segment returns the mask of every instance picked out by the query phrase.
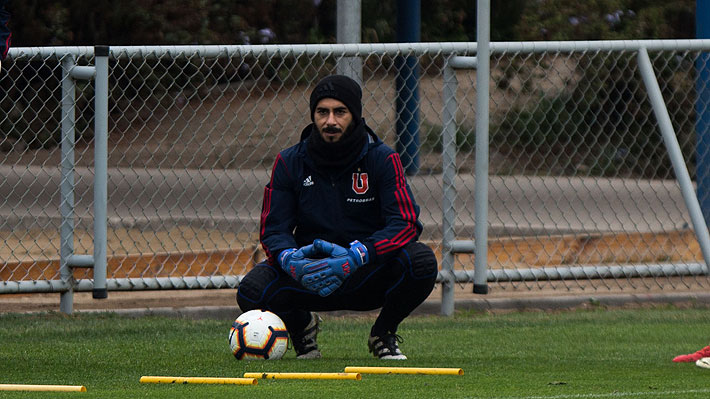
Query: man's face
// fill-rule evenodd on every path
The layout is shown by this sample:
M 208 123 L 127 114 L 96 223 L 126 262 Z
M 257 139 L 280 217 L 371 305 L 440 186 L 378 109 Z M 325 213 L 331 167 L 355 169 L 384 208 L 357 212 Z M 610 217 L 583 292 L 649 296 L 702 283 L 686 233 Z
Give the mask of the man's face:
M 353 116 L 345 104 L 338 100 L 331 98 L 323 98 L 316 104 L 314 115 L 314 123 L 324 141 L 328 143 L 334 143 L 339 141 L 343 136 L 352 122 Z

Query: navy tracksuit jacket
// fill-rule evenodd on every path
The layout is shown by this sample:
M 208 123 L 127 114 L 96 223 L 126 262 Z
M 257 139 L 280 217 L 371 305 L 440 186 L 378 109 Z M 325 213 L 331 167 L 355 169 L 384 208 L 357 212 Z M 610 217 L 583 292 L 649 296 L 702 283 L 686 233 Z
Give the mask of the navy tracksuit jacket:
M 305 140 L 312 129 L 311 125 L 304 129 L 299 143 L 281 152 L 275 160 L 270 181 L 265 188 L 261 219 L 260 239 L 270 264 L 276 265 L 276 258 L 282 250 L 311 244 L 316 237 L 327 240 L 348 248 L 351 241 L 358 240 L 368 248 L 371 263 L 385 263 L 410 241 L 417 241 L 423 227 L 418 220 L 419 210 L 407 183 L 399 155 L 381 141 L 370 128 L 366 126 L 369 139 L 356 162 L 350 167 L 337 171 L 324 171 L 317 168 L 307 154 Z

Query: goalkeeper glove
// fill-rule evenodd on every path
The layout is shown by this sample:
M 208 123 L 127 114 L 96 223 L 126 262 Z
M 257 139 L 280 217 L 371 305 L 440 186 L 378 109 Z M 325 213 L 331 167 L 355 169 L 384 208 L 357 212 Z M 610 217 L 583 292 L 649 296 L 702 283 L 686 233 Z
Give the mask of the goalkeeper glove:
M 308 270 L 302 277 L 301 284 L 308 289 L 324 297 L 330 295 L 341 286 L 345 279 L 340 272 L 343 268 L 343 264 L 347 264 L 347 260 L 343 258 L 325 258 L 314 261 L 310 264 L 303 268 Z
M 318 293 L 322 296 L 327 296 L 339 288 L 345 280 L 360 267 L 368 262 L 369 256 L 366 247 L 358 241 L 352 242 L 350 248 L 346 249 L 336 244 L 322 240 L 316 239 L 313 245 L 314 250 L 319 254 L 328 255 L 329 257 L 314 262 L 303 269 L 309 271 L 303 275 L 301 282 L 307 288 Z
M 350 247 L 348 249 L 333 243 L 319 239 L 316 239 L 313 244 L 314 249 L 318 252 L 334 258 L 346 256 L 348 258 L 350 266 L 350 272 L 346 274 L 355 272 L 360 267 L 369 262 L 369 254 L 367 249 L 364 244 L 356 240 L 350 243 Z
M 314 260 L 306 257 L 310 256 L 314 256 L 315 252 L 312 244 L 298 249 L 294 248 L 290 248 L 282 251 L 278 257 L 278 262 L 282 269 L 296 280 L 300 282 L 305 272 L 304 267 L 315 261 Z

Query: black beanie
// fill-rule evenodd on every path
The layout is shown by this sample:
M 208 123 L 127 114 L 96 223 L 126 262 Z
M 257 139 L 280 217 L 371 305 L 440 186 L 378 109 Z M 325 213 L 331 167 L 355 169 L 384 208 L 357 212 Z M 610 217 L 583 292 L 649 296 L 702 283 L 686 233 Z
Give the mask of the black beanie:
M 353 121 L 357 123 L 361 120 L 362 108 L 362 91 L 359 85 L 355 80 L 343 75 L 330 75 L 319 81 L 313 90 L 310 97 L 310 107 L 311 119 L 313 122 L 315 109 L 319 101 L 324 98 L 332 98 L 340 101 L 347 106 L 349 110 L 353 115 Z

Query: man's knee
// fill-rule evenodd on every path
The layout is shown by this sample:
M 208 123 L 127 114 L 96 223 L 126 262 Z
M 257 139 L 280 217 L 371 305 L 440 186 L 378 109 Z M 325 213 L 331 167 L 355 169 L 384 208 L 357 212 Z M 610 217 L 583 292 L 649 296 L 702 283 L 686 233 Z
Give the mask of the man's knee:
M 243 277 L 239 284 L 236 297 L 238 305 L 243 312 L 254 309 L 263 308 L 268 286 L 278 279 L 278 273 L 271 266 L 264 264 L 258 264 L 248 273 Z
M 411 272 L 414 278 L 419 279 L 435 279 L 438 273 L 438 263 L 434 252 L 425 244 L 418 242 L 412 242 L 405 247 L 402 256 L 408 257 L 408 261 L 411 265 Z

